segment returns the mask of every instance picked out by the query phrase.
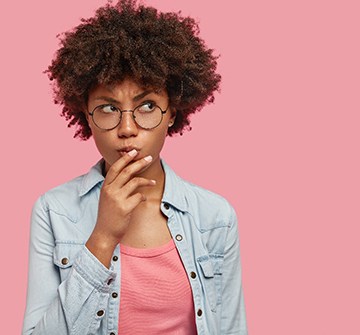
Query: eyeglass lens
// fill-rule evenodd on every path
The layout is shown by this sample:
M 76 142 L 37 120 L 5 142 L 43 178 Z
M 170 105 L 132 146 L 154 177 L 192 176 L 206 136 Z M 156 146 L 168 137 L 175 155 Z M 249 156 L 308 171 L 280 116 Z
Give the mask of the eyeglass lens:
M 147 103 L 139 106 L 133 110 L 133 117 L 135 122 L 142 128 L 149 129 L 157 127 L 161 123 L 163 115 L 163 111 L 158 106 L 151 103 Z M 115 128 L 121 121 L 122 113 L 131 111 L 121 111 L 117 107 L 110 105 L 101 105 L 96 107 L 92 114 L 93 120 L 96 125 L 100 128 L 105 130 L 109 130 Z

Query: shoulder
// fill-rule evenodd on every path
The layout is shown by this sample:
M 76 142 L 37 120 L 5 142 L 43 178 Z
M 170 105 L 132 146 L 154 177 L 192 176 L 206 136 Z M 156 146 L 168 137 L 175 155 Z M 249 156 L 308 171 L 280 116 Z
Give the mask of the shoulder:
M 33 215 L 38 215 L 38 213 L 42 212 L 48 216 L 52 217 L 54 215 L 59 216 L 63 216 L 71 221 L 76 222 L 78 217 L 76 209 L 80 207 L 81 203 L 81 199 L 79 196 L 79 188 L 84 177 L 84 174 L 49 190 L 40 196 L 35 203 L 33 209 Z
M 228 219 L 232 217 L 235 213 L 234 208 L 226 198 L 219 194 L 193 183 L 186 180 L 182 179 L 182 184 L 185 190 L 185 195 L 188 201 L 189 207 L 192 208 L 196 205 L 196 208 L 205 211 L 209 214 L 215 214 L 219 217 L 222 217 Z
M 34 206 L 34 210 L 41 210 L 45 212 L 51 212 L 68 217 L 72 221 L 77 221 L 77 209 L 81 210 L 85 203 L 86 203 L 96 187 L 103 179 L 101 174 L 100 162 L 99 162 L 90 169 L 88 173 L 79 176 L 70 180 L 47 191 L 39 197 Z
M 81 186 L 86 175 L 84 174 L 70 180 L 51 189 L 44 193 L 41 197 L 44 205 L 49 206 L 55 206 L 60 203 L 64 203 L 71 202 L 79 198 L 79 194 Z
M 207 224 L 214 227 L 225 226 L 231 226 L 236 219 L 234 210 L 231 204 L 222 196 L 205 188 L 188 181 L 179 176 L 167 165 L 163 162 L 166 175 L 165 192 L 164 199 L 169 202 L 182 211 L 186 211 L 194 217 L 196 217 L 198 222 L 209 223 Z
M 215 205 L 221 206 L 223 207 L 227 207 L 231 206 L 227 199 L 221 195 L 217 193 L 198 185 L 184 179 L 181 179 L 183 187 L 185 188 L 188 193 L 188 195 L 195 197 L 201 201 Z

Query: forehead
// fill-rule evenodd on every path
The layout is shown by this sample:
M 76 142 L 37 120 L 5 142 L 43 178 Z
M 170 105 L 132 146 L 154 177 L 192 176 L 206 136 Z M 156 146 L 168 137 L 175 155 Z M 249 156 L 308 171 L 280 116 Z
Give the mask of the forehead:
M 122 81 L 117 83 L 109 84 L 100 84 L 90 91 L 89 98 L 100 95 L 103 95 L 115 97 L 121 99 L 129 97 L 132 98 L 145 94 L 155 94 L 160 97 L 167 97 L 166 89 L 161 89 L 153 87 L 146 87 L 138 83 L 130 78 L 127 78 Z

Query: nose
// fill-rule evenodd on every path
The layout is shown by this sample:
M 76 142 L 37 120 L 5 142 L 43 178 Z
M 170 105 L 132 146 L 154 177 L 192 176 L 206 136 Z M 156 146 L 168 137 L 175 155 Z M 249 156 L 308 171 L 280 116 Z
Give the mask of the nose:
M 133 118 L 133 115 L 131 111 L 124 111 L 123 110 L 120 124 L 118 126 L 118 137 L 127 137 L 136 136 L 138 133 L 138 128 Z

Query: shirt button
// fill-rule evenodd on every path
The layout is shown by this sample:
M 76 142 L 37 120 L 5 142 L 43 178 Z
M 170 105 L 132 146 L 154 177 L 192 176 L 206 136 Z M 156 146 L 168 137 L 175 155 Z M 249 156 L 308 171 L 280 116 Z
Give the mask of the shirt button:
M 199 317 L 201 316 L 203 312 L 202 311 L 201 309 L 198 309 L 197 314 Z
M 115 257 L 114 255 L 112 259 L 114 260 L 112 261 L 117 261 L 118 259 L 119 258 L 115 255 Z
M 63 257 L 61 261 L 62 265 L 67 265 L 69 261 L 68 258 L 65 257 L 64 259 Z
M 169 205 L 166 203 L 165 202 L 164 206 L 167 211 L 169 209 Z
M 117 298 L 118 296 L 119 295 L 115 292 L 113 292 L 112 295 L 113 298 Z
M 196 277 L 196 273 L 192 271 L 190 274 L 191 278 L 195 279 Z
M 98 316 L 100 317 L 104 315 L 104 311 L 103 310 L 99 310 L 97 313 L 97 317 Z
M 178 234 L 175 236 L 175 239 L 178 241 L 182 241 L 183 238 L 182 235 Z

